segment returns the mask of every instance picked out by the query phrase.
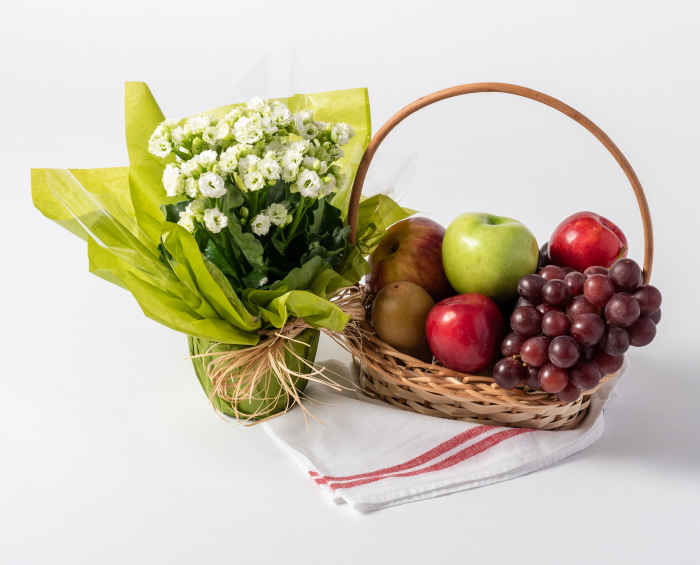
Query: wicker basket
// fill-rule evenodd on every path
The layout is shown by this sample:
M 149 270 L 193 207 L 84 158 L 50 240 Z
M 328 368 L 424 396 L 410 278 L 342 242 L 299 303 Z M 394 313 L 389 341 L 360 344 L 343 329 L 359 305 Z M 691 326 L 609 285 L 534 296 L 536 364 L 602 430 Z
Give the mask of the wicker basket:
M 348 325 L 342 338 L 360 367 L 360 383 L 365 393 L 400 408 L 438 417 L 517 427 L 529 427 L 543 429 L 572 429 L 586 416 L 592 395 L 599 389 L 588 390 L 573 403 L 563 403 L 554 395 L 521 387 L 511 390 L 501 389 L 490 376 L 471 375 L 457 372 L 436 364 L 429 364 L 402 353 L 380 340 L 366 320 Z M 648 205 L 641 185 L 633 169 L 623 154 L 606 134 L 588 118 L 559 100 L 538 91 L 516 85 L 501 83 L 473 83 L 448 88 L 423 97 L 404 107 L 391 117 L 374 135 L 360 163 L 353 187 L 348 218 L 352 231 L 350 240 L 355 241 L 359 202 L 367 170 L 378 147 L 391 130 L 409 115 L 430 104 L 453 96 L 481 92 L 496 92 L 518 95 L 547 105 L 570 117 L 591 132 L 613 156 L 626 175 L 634 191 L 641 214 L 645 240 L 644 281 L 648 282 L 652 267 L 653 253 L 653 233 Z M 353 299 L 366 306 L 369 299 L 364 289 L 357 288 Z M 617 374 L 604 376 L 599 386 L 609 383 Z

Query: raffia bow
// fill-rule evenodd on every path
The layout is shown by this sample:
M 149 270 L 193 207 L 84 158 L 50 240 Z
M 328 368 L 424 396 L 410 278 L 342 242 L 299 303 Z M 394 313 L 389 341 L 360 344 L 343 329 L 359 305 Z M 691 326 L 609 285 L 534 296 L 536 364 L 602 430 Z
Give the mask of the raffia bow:
M 294 344 L 309 345 L 297 338 L 306 330 L 313 328 L 302 319 L 293 318 L 281 329 L 261 330 L 261 339 L 258 345 L 225 351 L 217 351 L 215 343 L 205 352 L 191 357 L 207 360 L 204 364 L 205 373 L 212 385 L 209 397 L 213 404 L 215 397 L 226 403 L 231 409 L 236 419 L 249 425 L 253 425 L 285 413 L 296 404 L 303 410 L 305 415 L 312 415 L 304 404 L 298 384 L 301 379 L 326 385 L 336 390 L 347 388 L 336 375 L 331 375 L 329 370 L 299 355 L 293 348 Z M 361 292 L 358 286 L 342 289 L 331 300 L 350 317 L 349 325 L 354 325 L 365 318 L 365 310 L 358 298 Z M 239 410 L 240 401 L 262 401 L 262 407 L 250 413 Z M 278 385 L 272 393 L 266 388 L 261 398 L 261 385 L 272 375 Z M 282 410 L 269 415 L 269 406 L 275 406 L 284 399 L 286 403 Z M 342 344 L 338 335 L 321 327 L 321 331 Z M 290 367 L 287 361 L 289 355 L 298 362 L 300 370 Z

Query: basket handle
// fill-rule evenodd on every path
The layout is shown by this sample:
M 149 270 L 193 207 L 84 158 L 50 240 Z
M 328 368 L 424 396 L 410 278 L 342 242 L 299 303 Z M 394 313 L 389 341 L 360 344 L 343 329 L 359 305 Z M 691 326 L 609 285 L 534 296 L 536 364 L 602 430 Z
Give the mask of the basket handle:
M 374 134 L 365 152 L 357 170 L 351 194 L 348 215 L 348 223 L 351 228 L 350 242 L 355 243 L 358 217 L 358 210 L 363 186 L 369 166 L 379 146 L 392 129 L 407 117 L 422 108 L 444 99 L 460 95 L 483 92 L 496 92 L 516 95 L 531 99 L 551 107 L 570 117 L 591 132 L 613 156 L 625 174 L 631 185 L 636 197 L 642 220 L 644 235 L 644 281 L 648 282 L 651 274 L 653 261 L 653 230 L 647 201 L 642 187 L 634 170 L 624 155 L 611 139 L 596 124 L 579 112 L 558 99 L 533 89 L 513 84 L 493 82 L 460 84 L 459 85 L 434 92 L 418 99 L 399 110 Z

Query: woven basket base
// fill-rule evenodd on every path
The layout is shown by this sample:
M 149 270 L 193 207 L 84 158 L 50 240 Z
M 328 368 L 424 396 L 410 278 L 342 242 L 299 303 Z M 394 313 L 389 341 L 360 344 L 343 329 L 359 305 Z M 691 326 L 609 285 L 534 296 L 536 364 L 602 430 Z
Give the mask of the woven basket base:
M 360 385 L 363 391 L 368 397 L 380 400 L 398 408 L 430 416 L 492 425 L 533 428 L 549 430 L 561 430 L 574 429 L 585 417 L 588 411 L 592 394 L 596 389 L 588 392 L 572 403 L 566 405 L 554 400 L 551 410 L 540 409 L 535 414 L 530 410 L 524 411 L 516 406 L 511 406 L 500 404 L 487 404 L 447 398 L 439 393 L 435 393 L 422 389 L 416 394 L 415 387 L 389 384 L 382 378 L 374 378 L 364 370 L 360 370 Z M 616 375 L 611 375 L 604 380 L 610 381 Z
M 555 430 L 574 429 L 584 418 L 589 408 L 592 397 L 602 385 L 614 379 L 618 373 L 605 376 L 596 388 L 586 391 L 574 402 L 563 404 L 556 395 L 523 387 L 508 390 L 501 388 L 489 375 L 473 375 L 457 372 L 437 364 L 425 362 L 398 351 L 381 340 L 366 319 L 349 323 L 339 340 L 352 354 L 360 369 L 360 387 L 369 396 L 381 400 L 399 408 L 431 416 L 503 426 Z M 348 301 L 366 305 L 366 294 L 356 287 L 348 296 Z

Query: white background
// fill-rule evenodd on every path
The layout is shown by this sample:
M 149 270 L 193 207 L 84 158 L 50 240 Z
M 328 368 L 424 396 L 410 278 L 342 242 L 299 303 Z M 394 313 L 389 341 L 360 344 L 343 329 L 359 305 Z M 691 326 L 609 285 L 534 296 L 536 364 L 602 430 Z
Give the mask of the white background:
M 7 563 L 349 563 L 697 563 L 700 522 L 699 360 L 698 163 L 700 147 L 698 9 L 690 2 L 343 2 L 229 2 L 216 5 L 205 2 L 13 2 L 3 7 L 0 36 L 1 286 L 2 373 L 0 377 L 0 563 Z M 599 123 L 629 157 L 647 191 L 655 226 L 656 256 L 653 280 L 664 292 L 664 316 L 652 347 L 631 352 L 632 369 L 618 388 L 620 398 L 609 414 L 605 436 L 596 446 L 553 468 L 503 484 L 362 516 L 329 505 L 259 429 L 239 429 L 213 415 L 187 361 L 184 337 L 147 320 L 129 295 L 88 273 L 85 245 L 31 208 L 29 167 L 89 167 L 127 164 L 123 133 L 122 82 L 147 80 L 167 116 L 176 117 L 250 96 L 368 86 L 375 129 L 403 104 L 434 90 L 459 83 L 491 80 L 521 83 L 560 97 Z M 614 219 L 629 236 L 632 257 L 641 258 L 641 225 L 631 190 L 613 160 L 585 130 L 550 109 L 519 98 L 490 94 L 449 100 L 413 116 L 390 136 L 374 163 L 368 183 L 445 224 L 461 211 L 488 211 L 522 219 L 542 242 L 563 216 L 589 208 Z M 341 355 L 324 343 L 319 358 Z

